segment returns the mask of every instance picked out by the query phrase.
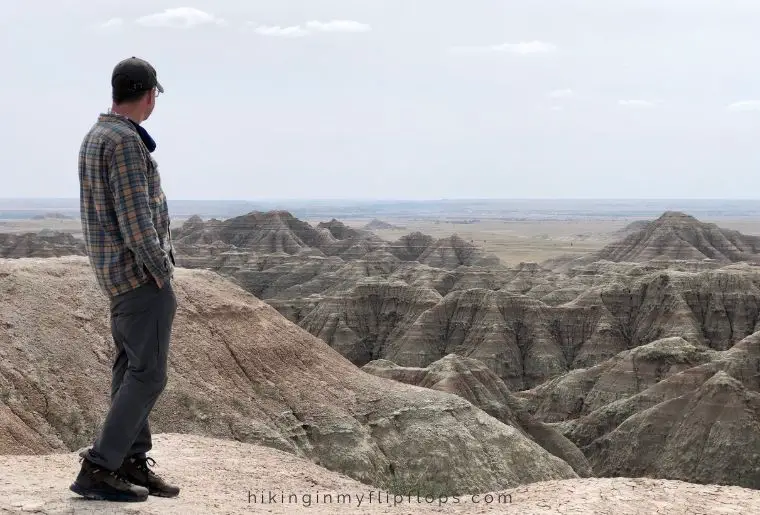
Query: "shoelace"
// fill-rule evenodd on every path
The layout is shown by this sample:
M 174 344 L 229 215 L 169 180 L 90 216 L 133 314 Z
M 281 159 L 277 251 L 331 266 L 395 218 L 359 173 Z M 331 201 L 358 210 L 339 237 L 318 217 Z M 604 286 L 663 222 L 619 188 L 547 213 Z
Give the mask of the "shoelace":
M 134 459 L 135 463 L 137 463 L 138 468 L 144 471 L 148 474 L 152 476 L 157 476 L 152 470 L 150 470 L 149 466 L 155 466 L 156 464 L 155 460 L 149 457 L 144 458 L 146 459 Z M 117 471 L 108 471 L 108 475 L 113 477 L 122 482 L 128 483 L 127 478 Z M 97 472 L 103 469 L 99 467 L 95 467 L 92 472 Z M 80 455 L 79 460 L 80 464 L 85 459 L 84 456 Z
M 154 459 L 150 457 L 147 457 L 143 459 L 136 459 L 134 460 L 140 470 L 144 471 L 150 475 L 155 476 L 155 473 L 148 467 L 152 467 L 156 465 L 156 463 Z
M 109 475 L 110 475 L 119 481 L 123 483 L 128 483 L 127 479 L 116 471 L 109 471 Z
M 128 483 L 127 479 L 117 471 L 107 471 L 109 475 L 113 477 L 118 481 L 124 483 Z M 98 467 L 96 467 L 92 469 L 93 473 L 96 473 L 100 471 L 103 470 Z

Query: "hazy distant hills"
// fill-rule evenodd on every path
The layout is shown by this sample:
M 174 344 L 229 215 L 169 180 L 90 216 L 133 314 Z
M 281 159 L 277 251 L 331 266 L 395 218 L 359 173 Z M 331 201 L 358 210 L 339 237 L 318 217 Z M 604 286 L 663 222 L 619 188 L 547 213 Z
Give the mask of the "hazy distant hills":
M 170 198 L 168 202 L 171 216 L 178 219 L 185 219 L 197 214 L 204 219 L 216 218 L 221 219 L 230 218 L 254 211 L 288 211 L 301 219 L 328 220 L 334 217 L 340 220 L 366 220 L 379 219 L 391 223 L 396 219 L 469 219 L 473 218 L 499 220 L 608 220 L 613 218 L 654 219 L 666 211 L 683 211 L 702 219 L 739 218 L 760 219 L 760 204 L 754 200 L 622 199 L 457 199 L 419 200 L 371 200 L 351 199 L 325 200 L 273 199 L 249 201 L 239 200 L 190 200 Z M 50 199 L 28 198 L 0 198 L 0 219 L 28 219 L 53 211 L 79 218 L 79 198 Z
M 394 229 L 398 230 L 402 230 L 405 228 L 402 226 L 397 226 L 393 224 L 375 218 L 365 225 L 364 229 L 372 231 L 373 230 L 389 230 Z

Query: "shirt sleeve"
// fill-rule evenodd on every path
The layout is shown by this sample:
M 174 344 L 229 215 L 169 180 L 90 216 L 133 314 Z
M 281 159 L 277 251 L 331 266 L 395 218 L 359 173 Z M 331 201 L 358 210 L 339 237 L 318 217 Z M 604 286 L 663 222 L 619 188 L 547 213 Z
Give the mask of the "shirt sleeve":
M 126 138 L 116 146 L 109 169 L 109 185 L 113 195 L 116 214 L 119 226 L 126 245 L 147 268 L 160 288 L 171 279 L 167 254 L 162 247 L 153 220 L 150 202 L 146 164 L 137 142 Z

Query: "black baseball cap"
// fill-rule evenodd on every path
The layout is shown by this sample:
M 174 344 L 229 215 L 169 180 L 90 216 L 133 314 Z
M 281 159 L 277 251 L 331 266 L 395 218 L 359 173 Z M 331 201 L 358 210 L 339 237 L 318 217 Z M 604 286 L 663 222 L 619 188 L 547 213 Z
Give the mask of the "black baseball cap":
M 164 89 L 158 81 L 156 71 L 154 67 L 144 60 L 133 56 L 118 63 L 113 70 L 111 83 L 114 91 L 123 92 L 129 92 L 148 91 L 155 87 L 160 93 L 164 93 Z

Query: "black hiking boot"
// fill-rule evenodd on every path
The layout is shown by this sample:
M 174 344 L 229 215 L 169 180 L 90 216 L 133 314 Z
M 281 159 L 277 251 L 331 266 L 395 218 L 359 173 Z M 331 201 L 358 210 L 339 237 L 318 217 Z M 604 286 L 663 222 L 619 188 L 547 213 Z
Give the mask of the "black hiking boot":
M 155 465 L 155 460 L 149 457 L 143 458 L 127 457 L 118 472 L 128 480 L 137 485 L 142 486 L 148 489 L 150 495 L 161 497 L 174 497 L 178 495 L 180 491 L 179 487 L 169 484 L 159 476 L 152 471 L 149 467 Z
M 88 499 L 123 502 L 139 502 L 147 500 L 149 494 L 148 489 L 131 483 L 116 471 L 107 470 L 91 462 L 84 455 L 80 461 L 82 461 L 82 467 L 76 479 L 70 486 L 70 490 Z

